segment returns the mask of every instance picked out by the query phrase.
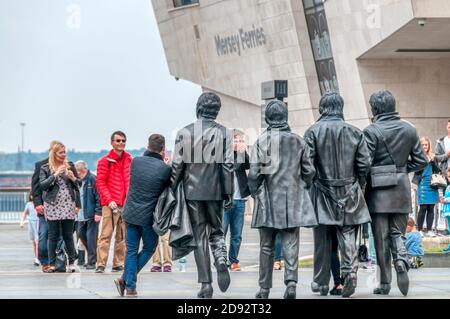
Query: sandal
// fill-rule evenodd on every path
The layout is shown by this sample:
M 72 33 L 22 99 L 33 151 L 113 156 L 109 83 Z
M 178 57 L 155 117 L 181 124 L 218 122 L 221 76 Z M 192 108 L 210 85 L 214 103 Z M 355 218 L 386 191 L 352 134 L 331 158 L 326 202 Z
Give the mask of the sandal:
M 55 273 L 56 269 L 55 266 L 49 266 L 46 271 L 46 273 Z

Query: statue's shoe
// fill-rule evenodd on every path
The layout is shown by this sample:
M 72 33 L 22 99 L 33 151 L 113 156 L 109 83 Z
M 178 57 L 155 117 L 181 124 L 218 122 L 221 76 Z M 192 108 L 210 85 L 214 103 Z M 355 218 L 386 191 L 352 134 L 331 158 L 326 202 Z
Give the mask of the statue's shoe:
M 373 290 L 373 294 L 386 295 L 388 295 L 391 289 L 391 285 L 389 284 L 380 284 L 378 287 Z
M 397 284 L 399 289 L 404 296 L 407 296 L 409 288 L 409 280 L 407 268 L 404 262 L 400 260 L 395 263 L 395 269 L 397 273 Z

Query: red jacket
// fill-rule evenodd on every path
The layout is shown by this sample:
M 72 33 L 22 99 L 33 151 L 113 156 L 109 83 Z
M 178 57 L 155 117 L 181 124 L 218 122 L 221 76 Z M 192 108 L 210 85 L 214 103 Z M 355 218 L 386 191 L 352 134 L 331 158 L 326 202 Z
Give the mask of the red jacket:
M 124 151 L 120 158 L 112 149 L 109 154 L 99 160 L 97 168 L 97 188 L 100 196 L 101 206 L 107 206 L 114 200 L 118 206 L 123 206 L 125 202 L 130 180 L 130 169 L 132 158 L 130 154 Z

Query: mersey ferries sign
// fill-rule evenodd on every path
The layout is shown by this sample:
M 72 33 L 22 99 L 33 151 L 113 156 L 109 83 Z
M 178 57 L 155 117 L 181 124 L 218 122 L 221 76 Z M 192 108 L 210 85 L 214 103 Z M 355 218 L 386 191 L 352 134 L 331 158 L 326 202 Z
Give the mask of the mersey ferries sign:
M 256 28 L 253 24 L 253 29 L 249 30 L 239 29 L 237 33 L 233 35 L 224 37 L 216 34 L 215 39 L 216 48 L 218 56 L 222 56 L 226 55 L 235 54 L 241 55 L 243 51 L 254 48 L 264 46 L 266 43 L 266 37 L 263 28 Z

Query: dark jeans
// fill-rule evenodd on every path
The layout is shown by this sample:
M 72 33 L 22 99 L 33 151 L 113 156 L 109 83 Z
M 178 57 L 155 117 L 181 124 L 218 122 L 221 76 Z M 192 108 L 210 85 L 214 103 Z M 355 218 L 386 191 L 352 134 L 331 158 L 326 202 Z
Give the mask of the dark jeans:
M 426 225 L 427 225 L 426 229 L 430 231 L 433 229 L 434 217 L 434 209 L 435 205 L 433 204 L 421 204 L 420 207 L 418 217 L 418 230 L 421 231 L 423 230 L 423 226 L 426 216 Z
M 53 266 L 55 265 L 56 255 L 56 250 L 59 239 L 61 235 L 64 241 L 67 255 L 69 260 L 69 264 L 73 264 L 77 257 L 77 253 L 75 249 L 75 245 L 73 235 L 74 220 L 70 220 L 66 219 L 66 220 L 47 221 L 48 225 L 48 244 L 49 264 Z
M 127 288 L 132 289 L 136 289 L 137 275 L 148 262 L 154 253 L 158 244 L 159 237 L 155 232 L 150 224 L 147 226 L 140 226 L 126 223 L 126 245 L 125 268 L 122 278 L 125 282 Z M 141 238 L 143 242 L 142 250 L 138 253 Z
M 49 263 L 48 248 L 48 225 L 44 215 L 38 215 L 39 220 L 38 229 L 39 238 L 38 243 L 38 258 L 42 266 L 43 265 L 48 265 Z
M 239 263 L 238 256 L 242 240 L 242 233 L 244 222 L 245 205 L 246 201 L 244 200 L 234 200 L 231 209 L 224 209 L 224 217 L 223 221 L 224 231 L 224 236 L 226 237 L 229 226 L 230 228 L 230 238 L 229 261 L 231 263 Z
M 97 248 L 98 228 L 98 224 L 93 218 L 85 221 L 78 221 L 78 236 L 83 244 L 87 249 L 88 255 L 88 259 L 87 264 L 95 266 L 97 258 Z

